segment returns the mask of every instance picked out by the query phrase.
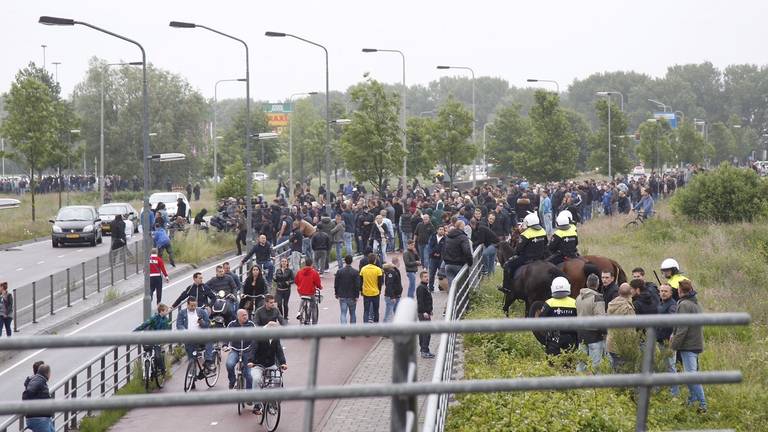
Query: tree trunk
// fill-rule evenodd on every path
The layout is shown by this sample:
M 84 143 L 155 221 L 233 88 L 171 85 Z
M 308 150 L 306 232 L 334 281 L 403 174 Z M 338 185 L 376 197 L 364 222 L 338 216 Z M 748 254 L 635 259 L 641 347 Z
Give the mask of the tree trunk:
M 58 172 L 58 180 L 57 178 L 58 184 L 58 204 L 59 210 L 62 206 L 62 192 L 63 180 L 61 172 L 61 166 L 59 163 Z
M 34 222 L 36 219 L 36 215 L 35 210 L 36 212 L 35 201 L 35 182 L 34 169 L 32 169 L 31 172 L 30 182 L 29 182 L 31 193 L 32 215 L 32 221 Z

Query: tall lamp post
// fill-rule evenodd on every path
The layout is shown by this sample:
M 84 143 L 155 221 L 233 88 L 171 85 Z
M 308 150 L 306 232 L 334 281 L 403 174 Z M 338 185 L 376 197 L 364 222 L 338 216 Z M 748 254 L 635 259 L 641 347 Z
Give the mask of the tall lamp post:
M 331 188 L 330 179 L 331 155 L 330 142 L 330 119 L 329 88 L 329 68 L 328 51 L 326 47 L 318 43 L 312 41 L 292 34 L 280 32 L 267 31 L 264 36 L 271 37 L 290 37 L 318 47 L 324 51 L 325 57 L 325 91 L 326 113 L 326 159 L 325 163 L 326 167 L 326 191 L 325 195 L 326 207 L 326 212 L 330 217 L 331 211 L 330 192 Z
M 472 79 L 472 119 L 473 117 L 472 126 L 472 143 L 474 149 L 476 146 L 475 138 L 476 136 L 476 113 L 475 90 L 475 74 L 472 68 L 464 66 L 452 66 L 440 65 L 436 68 L 440 70 L 454 69 L 458 69 L 467 70 L 471 73 Z M 473 158 L 472 169 L 472 177 L 473 187 L 477 186 L 476 185 L 476 158 Z
M 289 116 L 289 182 L 287 190 L 288 198 L 288 202 L 290 202 L 291 195 L 293 186 L 293 136 L 292 132 L 293 114 L 293 99 L 298 96 L 310 96 L 315 95 L 319 92 L 313 91 L 307 92 L 294 93 L 290 95 L 289 100 L 289 104 L 291 104 L 291 112 Z
M 489 125 L 493 125 L 493 122 L 488 122 L 484 124 L 483 129 L 483 155 L 482 162 L 486 177 L 486 178 L 489 176 L 488 172 L 486 151 L 487 145 L 486 147 L 487 133 L 487 128 Z
M 234 40 L 243 44 L 245 51 L 245 66 L 246 74 L 245 78 L 246 86 L 246 119 L 245 124 L 246 128 L 245 137 L 245 145 L 246 173 L 247 177 L 246 182 L 246 194 L 247 228 L 247 247 L 250 249 L 253 245 L 253 231 L 252 226 L 253 210 L 252 199 L 253 201 L 252 168 L 251 143 L 251 111 L 249 63 L 249 49 L 247 43 L 243 40 L 209 27 L 202 25 L 193 23 L 174 21 L 170 21 L 169 26 L 176 28 L 201 28 Z
M 149 148 L 149 118 L 148 97 L 146 55 L 143 46 L 134 40 L 88 23 L 71 19 L 46 16 L 40 16 L 39 23 L 47 25 L 70 26 L 81 25 L 123 40 L 135 45 L 140 49 L 142 57 L 142 97 L 143 101 L 142 124 L 142 134 L 144 161 L 144 177 L 143 204 L 144 210 L 142 219 L 144 255 L 144 285 L 143 314 L 145 320 L 151 316 L 151 295 L 149 291 L 150 280 L 149 269 L 149 257 L 151 248 L 149 220 L 149 199 L 148 195 L 149 185 L 149 167 L 148 158 L 150 153 Z
M 238 79 L 224 79 L 216 81 L 214 88 L 214 95 L 213 116 L 211 136 L 212 136 L 214 157 L 213 164 L 213 172 L 214 182 L 217 183 L 219 182 L 218 169 L 218 164 L 217 141 L 218 137 L 216 133 L 217 117 L 218 106 L 217 105 L 218 100 L 217 97 L 217 89 L 219 84 L 223 82 L 245 82 L 247 79 L 240 78 Z
M 650 102 L 662 108 L 663 110 L 663 112 L 667 112 L 670 106 L 663 103 L 657 100 L 651 99 L 646 99 Z
M 624 105 L 624 101 L 623 94 L 619 92 L 615 91 L 600 91 L 596 93 L 599 96 L 604 96 L 607 98 L 608 108 L 608 119 L 607 123 L 608 133 L 608 176 L 612 179 L 612 160 L 611 127 L 611 96 L 615 94 L 620 95 L 621 99 L 621 111 L 623 112 Z
M 52 62 L 53 66 L 54 64 L 55 70 L 54 75 L 56 83 L 58 84 L 59 83 L 58 74 L 58 66 L 63 63 L 61 62 Z
M 100 204 L 104 204 L 104 196 L 105 192 L 104 187 L 104 146 L 105 142 L 104 135 L 104 106 L 105 84 L 105 79 L 104 75 L 106 72 L 106 68 L 113 66 L 125 66 L 129 65 L 134 66 L 138 66 L 144 64 L 141 62 L 129 62 L 127 63 L 112 63 L 106 64 L 105 70 L 102 72 L 101 83 L 100 106 L 100 142 L 99 171 L 99 176 L 98 185 L 99 183 Z
M 542 82 L 551 83 L 555 85 L 556 87 L 556 91 L 558 94 L 560 93 L 559 88 L 559 84 L 558 82 L 554 80 L 544 79 L 538 79 L 530 78 L 525 81 L 533 83 Z
M 407 138 L 406 111 L 407 107 L 406 100 L 407 96 L 406 77 L 406 65 L 404 53 L 400 50 L 388 49 L 364 48 L 362 50 L 363 53 L 370 53 L 381 52 L 396 53 L 400 54 L 402 61 L 402 78 L 401 101 L 401 119 L 402 139 L 403 161 L 401 185 L 402 183 L 402 194 L 401 194 L 404 204 L 406 197 L 407 185 Z

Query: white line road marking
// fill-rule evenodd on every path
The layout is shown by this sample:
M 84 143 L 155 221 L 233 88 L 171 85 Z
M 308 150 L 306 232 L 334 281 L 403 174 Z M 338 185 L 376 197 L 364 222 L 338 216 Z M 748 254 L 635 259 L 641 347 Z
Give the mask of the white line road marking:
M 83 249 L 80 249 L 75 252 L 83 252 Z
M 57 256 L 57 258 L 62 258 L 66 256 L 67 255 L 59 255 L 61 256 Z
M 24 269 L 20 267 L 21 268 L 17 268 L 16 271 L 21 271 Z
M 123 306 L 85 325 L 81 326 L 66 335 L 73 335 L 78 333 L 130 307 L 143 301 L 143 297 L 139 297 L 139 298 L 126 304 Z M 0 372 L 0 377 L 1 377 L 16 367 L 26 364 L 29 360 L 37 356 L 49 348 L 44 348 L 34 352 L 28 356 L 22 359 Z M 204 273 L 216 267 L 220 263 L 216 263 L 202 270 L 197 269 L 195 270 Z M 169 284 L 164 287 L 166 289 L 177 284 L 189 281 L 180 280 Z
M 38 265 L 44 264 L 44 261 L 41 261 L 37 262 L 37 266 Z

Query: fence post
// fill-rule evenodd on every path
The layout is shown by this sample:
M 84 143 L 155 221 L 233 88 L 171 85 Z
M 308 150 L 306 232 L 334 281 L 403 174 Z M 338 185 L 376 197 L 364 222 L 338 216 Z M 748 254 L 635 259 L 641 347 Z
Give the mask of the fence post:
M 118 347 L 115 347 L 113 351 L 113 368 L 114 372 L 113 377 L 114 387 L 113 392 L 116 392 L 118 388 L 118 382 L 119 384 L 118 376 L 118 372 L 119 368 L 118 363 Z
M 91 399 L 92 395 L 92 366 L 93 362 L 87 366 L 86 373 L 86 397 Z M 92 410 L 87 410 L 86 415 L 89 416 L 92 414 Z
M 106 366 L 106 355 L 105 355 L 100 358 L 100 392 L 99 397 L 104 397 L 106 390 L 106 374 L 105 370 Z
M 127 344 L 126 349 L 126 383 L 131 379 L 131 346 Z
M 122 252 L 123 264 L 124 280 L 127 279 L 127 245 L 122 248 L 121 247 Z
M 647 429 L 647 421 L 649 406 L 651 387 L 647 386 L 643 386 L 638 388 L 636 428 L 636 432 L 645 432 Z M 655 328 L 646 328 L 645 343 L 641 368 L 641 372 L 646 378 L 650 378 L 653 372 L 653 365 L 656 339 Z
M 82 300 L 86 300 L 86 279 L 85 266 L 85 262 L 81 262 L 82 280 Z
M 115 255 L 113 251 L 110 251 L 109 255 L 110 267 L 110 286 L 114 286 L 114 255 Z
M 17 291 L 15 287 L 12 292 L 12 296 L 14 301 L 13 304 L 13 312 L 14 332 L 18 332 L 17 322 L 18 324 L 17 315 Z M 0 333 L 1 333 L 3 329 L 1 327 L 0 329 Z
M 134 245 L 135 253 L 134 251 L 135 267 L 135 273 L 138 274 L 139 272 L 139 242 L 135 242 Z
M 97 291 L 99 294 L 101 290 L 100 277 L 100 256 L 96 256 L 96 273 L 97 287 Z
M 55 315 L 54 308 L 54 289 L 53 274 L 51 274 L 50 276 L 49 274 L 50 288 L 50 315 Z
M 32 323 L 37 323 L 36 304 L 36 281 L 33 281 L 32 284 Z
M 67 303 L 67 307 L 71 307 L 71 287 L 70 272 L 70 268 L 66 268 L 66 291 Z
M 416 348 L 418 335 L 412 334 L 392 337 L 393 351 L 392 376 L 392 384 L 410 383 L 416 381 Z M 393 396 L 391 402 L 390 431 L 400 431 L 416 432 L 417 396 Z M 415 300 L 411 298 L 400 299 L 393 323 L 398 324 L 412 323 L 417 320 L 417 305 Z
M 77 400 L 77 387 L 78 389 L 77 380 L 77 373 L 72 377 L 72 381 L 71 388 L 72 392 L 69 399 Z M 72 411 L 70 419 L 70 430 L 77 430 L 77 423 L 78 411 Z
M 320 338 L 316 337 L 311 340 L 310 350 L 309 369 L 306 389 L 313 389 L 316 387 L 317 377 L 317 369 L 318 363 Z M 308 399 L 305 404 L 304 423 L 303 428 L 304 432 L 312 432 L 313 428 L 314 409 L 315 399 Z
M 64 383 L 64 398 L 67 399 L 69 398 L 69 392 L 70 382 L 71 381 L 67 380 Z M 70 411 L 64 411 L 63 413 L 65 429 L 68 430 L 69 417 Z

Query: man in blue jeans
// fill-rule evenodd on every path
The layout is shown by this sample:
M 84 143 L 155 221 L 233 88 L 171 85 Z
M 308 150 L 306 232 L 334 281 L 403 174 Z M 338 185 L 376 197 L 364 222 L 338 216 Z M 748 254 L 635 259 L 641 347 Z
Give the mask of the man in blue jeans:
M 338 270 L 335 276 L 335 281 L 334 286 L 335 296 L 339 301 L 341 314 L 340 319 L 340 324 L 347 324 L 347 313 L 349 313 L 349 324 L 356 324 L 356 305 L 361 292 L 361 279 L 357 270 L 352 267 L 353 257 L 347 254 L 344 258 L 344 267 Z M 346 338 L 342 336 L 342 339 Z
M 251 342 L 244 340 L 231 340 L 224 346 L 223 350 L 229 352 L 226 362 L 226 366 L 229 384 L 229 389 L 233 389 L 236 383 L 235 368 L 241 353 L 243 357 L 243 365 L 247 365 L 247 360 L 250 356 Z M 256 326 L 252 321 L 248 319 L 248 311 L 240 308 L 237 312 L 237 319 L 228 323 L 227 328 L 252 328 Z M 252 377 L 250 372 L 244 370 L 243 373 L 245 380 L 246 389 L 252 389 Z
M 687 327 L 676 327 L 673 332 L 670 344 L 671 349 L 678 352 L 682 358 L 683 368 L 683 372 L 696 372 L 699 370 L 698 363 L 698 356 L 703 350 L 703 330 L 701 326 L 691 326 Z M 690 281 L 686 280 L 680 282 L 678 289 L 679 298 L 677 308 L 677 314 L 684 313 L 700 314 L 704 311 L 697 300 L 696 293 Z M 688 405 L 693 406 L 695 402 L 699 402 L 698 413 L 706 413 L 707 409 L 707 404 L 702 384 L 687 384 L 689 390 Z

